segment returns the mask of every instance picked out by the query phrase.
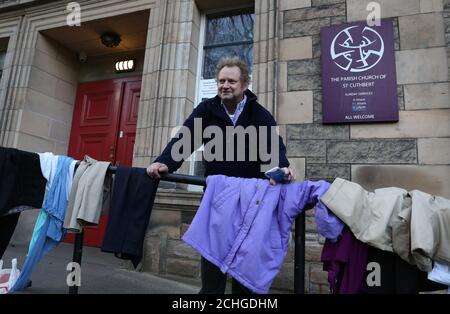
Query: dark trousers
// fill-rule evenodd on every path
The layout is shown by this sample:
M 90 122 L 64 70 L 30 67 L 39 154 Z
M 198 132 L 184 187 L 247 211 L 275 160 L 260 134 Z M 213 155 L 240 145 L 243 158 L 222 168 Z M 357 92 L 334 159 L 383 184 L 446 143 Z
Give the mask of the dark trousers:
M 227 279 L 227 275 L 222 273 L 219 268 L 210 262 L 206 259 L 202 257 L 201 260 L 201 275 L 202 287 L 198 294 L 224 294 L 226 286 Z M 233 277 L 232 282 L 232 294 L 251 294 L 252 292 L 237 281 Z
M 13 214 L 4 216 L 0 216 L 0 260 L 6 250 L 12 236 L 16 227 L 20 214 L 21 213 L 15 213 L 17 214 Z
M 381 275 L 381 286 L 368 287 L 367 292 L 369 294 L 417 294 L 424 291 L 433 291 L 447 289 L 447 287 L 438 283 L 431 281 L 427 279 L 427 272 L 420 271 L 417 267 L 408 263 L 402 259 L 396 254 L 391 252 L 385 251 L 369 246 L 367 262 L 376 262 L 380 265 Z
M 123 167 L 119 166 L 116 171 L 110 212 L 101 250 L 105 252 L 114 253 L 117 258 L 130 259 L 136 269 L 142 258 L 144 242 L 145 236 L 151 213 L 158 185 L 158 181 L 151 178 L 146 174 L 145 168 L 137 168 Z

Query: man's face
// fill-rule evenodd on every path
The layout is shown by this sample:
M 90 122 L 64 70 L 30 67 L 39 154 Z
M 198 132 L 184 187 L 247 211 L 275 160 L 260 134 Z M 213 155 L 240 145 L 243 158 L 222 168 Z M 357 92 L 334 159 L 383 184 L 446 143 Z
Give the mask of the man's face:
M 248 87 L 248 84 L 243 84 L 241 81 L 241 74 L 240 70 L 236 65 L 231 67 L 225 67 L 221 69 L 218 75 L 218 94 L 221 99 L 225 101 L 233 102 L 237 103 L 242 100 L 245 91 Z

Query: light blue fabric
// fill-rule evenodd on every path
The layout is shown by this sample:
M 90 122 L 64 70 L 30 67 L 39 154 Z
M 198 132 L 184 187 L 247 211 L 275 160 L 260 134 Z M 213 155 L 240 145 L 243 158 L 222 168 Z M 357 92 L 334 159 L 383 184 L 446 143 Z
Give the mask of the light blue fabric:
M 53 180 L 55 176 L 57 170 L 58 160 L 58 156 L 50 152 L 45 153 L 38 153 L 40 160 L 41 171 L 43 175 L 47 180 L 45 192 L 46 190 L 46 197 L 51 186 L 53 185 Z M 36 222 L 30 242 L 28 251 L 30 252 L 35 244 L 39 235 L 40 231 L 44 225 L 47 218 L 47 213 L 41 207 L 38 218 Z M 71 180 L 67 180 L 71 185 Z M 43 202 L 45 204 L 45 197 Z
M 38 238 L 40 231 L 41 233 L 42 228 L 44 225 L 48 215 L 47 214 L 43 208 L 41 208 L 36 222 L 30 242 L 28 251 L 30 252 L 35 244 Z
M 20 276 L 10 292 L 14 292 L 25 288 L 28 280 L 39 260 L 62 241 L 65 231 L 63 227 L 63 222 L 68 201 L 67 198 L 67 173 L 73 160 L 72 158 L 64 156 L 59 156 L 57 168 L 53 183 L 46 196 L 42 209 L 44 213 L 36 226 L 39 230 L 35 238 L 34 245 L 32 245 L 21 271 Z

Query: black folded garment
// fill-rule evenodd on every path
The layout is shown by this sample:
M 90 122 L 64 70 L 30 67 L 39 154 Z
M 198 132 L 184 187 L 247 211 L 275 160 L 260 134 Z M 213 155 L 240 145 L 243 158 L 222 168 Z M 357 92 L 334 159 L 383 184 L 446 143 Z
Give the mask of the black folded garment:
M 16 227 L 18 220 L 20 216 L 20 213 L 17 213 L 8 215 L 2 216 L 0 216 L 0 259 L 2 259 L 3 255 L 6 250 Z
M 117 258 L 132 260 L 131 261 L 136 269 L 143 256 L 143 244 L 158 184 L 158 180 L 154 180 L 147 175 L 145 168 L 138 168 L 118 167 L 115 176 L 111 206 L 108 222 L 101 250 L 105 252 L 114 253 Z
M 5 215 L 9 210 L 18 206 L 28 206 L 36 208 L 40 208 L 43 202 L 45 193 L 46 179 L 43 177 L 40 165 L 39 154 L 32 153 L 11 148 L 0 147 L 0 260 L 3 254 L 6 249 L 13 234 L 19 218 L 20 213 Z
M 379 286 L 368 287 L 367 292 L 369 294 L 417 294 L 420 292 L 435 291 L 447 289 L 447 286 L 428 280 L 427 276 L 428 273 L 420 270 L 414 265 L 408 263 L 402 259 L 396 254 L 392 252 L 385 251 L 369 246 L 367 263 L 374 262 L 378 263 L 380 266 L 380 273 L 381 281 Z M 368 275 L 369 271 L 365 274 Z
M 46 180 L 43 176 L 41 171 L 39 154 L 22 151 L 17 149 L 0 147 L 0 216 L 13 208 L 21 205 L 25 205 L 37 208 L 41 207 L 44 199 Z

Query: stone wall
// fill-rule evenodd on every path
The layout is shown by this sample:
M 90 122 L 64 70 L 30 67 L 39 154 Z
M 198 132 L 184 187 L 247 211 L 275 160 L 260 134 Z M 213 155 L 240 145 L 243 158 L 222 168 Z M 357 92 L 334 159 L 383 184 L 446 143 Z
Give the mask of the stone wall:
M 181 241 L 181 237 L 183 236 L 190 224 L 200 203 L 201 193 L 184 192 L 178 191 L 175 199 L 172 191 L 160 191 L 156 197 L 145 241 L 144 255 L 140 270 L 160 274 L 179 275 L 200 280 L 200 255 L 195 252 L 192 248 Z
M 361 184 L 367 189 L 389 186 L 420 189 L 450 198 L 450 117 L 448 56 L 449 44 L 449 1 L 420 0 L 380 1 L 382 17 L 393 17 L 400 117 L 399 123 L 344 125 L 322 125 L 322 92 L 319 31 L 321 27 L 366 19 L 366 0 L 280 0 L 276 9 L 272 0 L 262 0 L 257 5 L 255 56 L 255 87 L 276 117 L 286 144 L 289 159 L 299 181 L 306 179 L 332 181 L 338 176 Z M 142 269 L 156 273 L 182 275 L 200 280 L 200 256 L 182 242 L 181 238 L 195 213 L 196 205 L 165 208 L 163 192 L 161 200 L 152 214 L 150 230 L 147 236 L 145 262 Z M 313 210 L 307 212 L 306 223 L 306 246 L 305 289 L 307 293 L 328 293 L 327 275 L 322 269 L 320 259 L 324 238 L 317 234 Z M 294 242 L 292 238 L 286 260 L 272 285 L 273 292 L 285 291 L 292 292 L 294 285 Z M 262 34 L 264 24 L 269 24 L 267 33 L 276 32 L 276 36 Z M 272 85 L 273 80 L 269 75 L 276 75 L 276 87 Z M 273 30 L 274 20 L 277 27 Z M 274 92 L 276 97 L 270 100 Z
M 322 125 L 322 88 L 320 62 L 320 43 L 319 32 L 321 27 L 348 22 L 366 20 L 366 5 L 371 1 L 351 0 L 312 0 L 310 7 L 290 7 L 284 11 L 280 42 L 293 43 L 289 51 L 298 51 L 297 55 L 280 61 L 281 74 L 280 82 L 285 82 L 278 107 L 278 122 L 285 125 L 288 156 L 290 160 L 303 159 L 305 179 L 315 180 L 324 179 L 330 182 L 338 176 L 359 183 L 368 189 L 390 186 L 400 186 L 409 189 L 415 188 L 446 197 L 450 197 L 450 114 L 448 61 L 449 37 L 449 1 L 445 2 L 445 11 L 442 1 L 405 1 L 380 1 L 382 18 L 392 17 L 394 22 L 395 53 L 396 57 L 400 122 L 392 124 Z M 320 254 L 307 254 L 307 291 L 319 294 L 327 290 L 326 277 L 319 263 Z M 307 252 L 320 251 L 321 241 L 315 233 L 314 223 L 310 221 L 307 237 Z M 312 46 L 311 56 L 303 52 L 310 42 Z M 312 108 L 307 107 L 312 96 Z M 304 47 L 295 49 L 301 43 Z M 281 56 L 288 54 L 280 51 Z M 280 44 L 281 48 L 289 45 Z
M 367 189 L 389 186 L 419 189 L 450 198 L 450 103 L 449 99 L 450 53 L 450 0 L 380 0 L 382 17 L 391 17 L 394 22 L 395 51 L 400 119 L 398 123 L 331 125 L 322 125 L 322 92 L 319 31 L 321 27 L 367 19 L 366 5 L 372 0 L 255 0 L 254 88 L 263 103 L 276 117 L 286 144 L 289 159 L 299 181 L 306 179 L 331 181 L 338 176 L 361 184 Z M 30 9 L 23 18 L 13 13 L 3 12 L 0 21 L 0 38 L 9 38 L 4 70 L 0 86 L 0 144 L 36 151 L 52 150 L 56 153 L 65 153 L 77 77 L 72 55 L 40 34 L 39 30 L 65 26 L 64 4 L 47 2 L 34 11 Z M 200 30 L 200 11 L 194 0 L 138 0 L 131 3 L 123 1 L 80 2 L 89 4 L 84 11 L 86 17 L 105 17 L 150 8 L 150 15 L 143 69 L 143 81 L 133 166 L 144 167 L 164 148 L 173 127 L 182 123 L 194 107 Z M 160 192 L 155 203 L 145 243 L 145 255 L 140 270 L 163 274 L 176 274 L 200 280 L 200 256 L 180 240 L 191 222 L 200 201 L 200 193 L 176 192 Z M 320 255 L 324 239 L 317 234 L 313 211 L 307 211 L 305 288 L 308 293 L 328 293 L 327 274 L 321 270 Z M 273 285 L 274 291 L 294 291 L 294 244 L 292 240 L 285 262 Z M 27 3 L 32 7 L 34 0 L 0 1 L 0 8 Z M 189 167 L 186 162 L 181 171 L 186 173 Z
M 445 32 L 445 36 L 447 52 L 447 63 L 449 75 L 450 78 L 450 0 L 444 0 L 444 2 L 443 9 L 444 9 L 443 13 Z
M 46 36 L 39 34 L 37 40 L 33 64 L 30 74 L 29 82 L 24 101 L 18 139 L 18 148 L 29 151 L 42 152 L 52 151 L 56 154 L 66 155 L 67 151 L 72 120 L 72 115 L 78 81 L 78 61 L 75 53 L 70 51 Z

